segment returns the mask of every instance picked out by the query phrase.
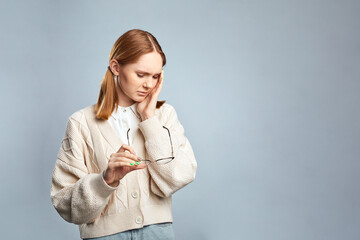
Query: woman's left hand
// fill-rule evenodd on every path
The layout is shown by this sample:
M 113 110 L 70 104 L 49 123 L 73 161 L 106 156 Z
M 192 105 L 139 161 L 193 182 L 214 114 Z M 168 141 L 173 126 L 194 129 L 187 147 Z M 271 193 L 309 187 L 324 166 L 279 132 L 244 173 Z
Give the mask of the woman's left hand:
M 154 116 L 157 102 L 160 93 L 163 85 L 164 74 L 163 70 L 156 85 L 151 91 L 142 102 L 139 102 L 136 109 L 140 116 L 142 121 Z

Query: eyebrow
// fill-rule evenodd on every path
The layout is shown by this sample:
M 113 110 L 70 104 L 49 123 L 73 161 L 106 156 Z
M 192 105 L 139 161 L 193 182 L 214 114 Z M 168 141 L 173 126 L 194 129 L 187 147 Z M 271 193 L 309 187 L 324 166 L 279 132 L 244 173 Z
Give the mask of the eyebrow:
M 135 70 L 138 72 L 142 73 L 146 75 L 151 75 L 151 73 L 145 71 L 139 70 Z M 161 73 L 162 72 L 158 73 L 153 74 L 155 75 L 160 75 Z

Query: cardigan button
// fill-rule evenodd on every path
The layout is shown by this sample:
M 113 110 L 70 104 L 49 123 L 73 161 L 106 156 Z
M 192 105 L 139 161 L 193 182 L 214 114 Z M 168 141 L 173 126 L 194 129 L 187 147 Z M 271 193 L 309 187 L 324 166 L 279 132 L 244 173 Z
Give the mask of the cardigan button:
M 141 224 L 143 220 L 142 217 L 138 216 L 135 221 L 137 224 Z
M 131 193 L 132 196 L 135 200 L 139 195 L 140 194 L 136 191 L 135 191 Z

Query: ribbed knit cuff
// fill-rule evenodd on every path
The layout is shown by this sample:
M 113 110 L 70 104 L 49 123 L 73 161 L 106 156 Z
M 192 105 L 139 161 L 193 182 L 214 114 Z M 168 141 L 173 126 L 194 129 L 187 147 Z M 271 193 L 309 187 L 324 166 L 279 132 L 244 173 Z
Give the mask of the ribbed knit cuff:
M 94 174 L 94 175 L 90 181 L 91 186 L 93 187 L 95 191 L 99 194 L 99 196 L 105 199 L 106 198 L 110 196 L 118 187 L 112 187 L 107 184 L 104 179 L 102 173 L 98 174 Z

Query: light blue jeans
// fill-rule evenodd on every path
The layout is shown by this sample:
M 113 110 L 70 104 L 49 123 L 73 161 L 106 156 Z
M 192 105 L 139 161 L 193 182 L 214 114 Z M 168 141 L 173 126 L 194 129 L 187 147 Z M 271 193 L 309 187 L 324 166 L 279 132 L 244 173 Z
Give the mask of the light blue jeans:
M 97 238 L 83 239 L 86 240 L 173 240 L 175 239 L 173 230 L 172 223 L 162 223 L 158 224 L 155 224 L 149 225 L 139 229 L 130 230 L 111 235 L 106 236 Z

